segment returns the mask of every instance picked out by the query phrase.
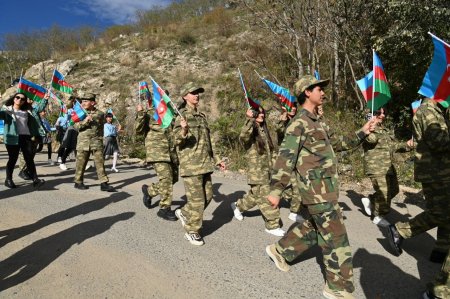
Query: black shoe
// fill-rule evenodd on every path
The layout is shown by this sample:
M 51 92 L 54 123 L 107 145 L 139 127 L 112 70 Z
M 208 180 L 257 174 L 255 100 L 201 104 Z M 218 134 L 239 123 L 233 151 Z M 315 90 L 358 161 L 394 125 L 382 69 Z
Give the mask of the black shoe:
M 429 260 L 434 263 L 436 263 L 443 264 L 447 255 L 447 253 L 446 252 L 436 251 L 438 250 L 433 250 L 430 255 Z
M 12 189 L 14 188 L 18 188 L 17 187 L 13 181 L 12 179 L 6 179 L 5 182 L 5 186 Z
M 18 176 L 24 180 L 30 180 L 32 179 L 28 173 L 27 171 L 20 171 L 18 175 Z
M 74 187 L 81 190 L 85 190 L 89 188 L 89 187 L 85 185 L 82 183 L 76 183 L 75 182 Z
M 148 190 L 148 185 L 144 184 L 141 188 L 143 195 L 143 202 L 145 206 L 149 209 L 151 208 L 151 201 L 152 197 L 149 195 Z
M 438 299 L 440 298 L 433 295 L 435 294 L 433 294 L 429 291 L 425 291 L 423 294 L 423 299 Z
M 388 232 L 389 238 L 388 236 L 389 243 L 396 256 L 398 256 L 402 254 L 402 250 L 401 246 L 403 239 L 403 238 L 399 233 L 395 226 L 396 225 L 389 225 L 388 227 L 387 225 Z
M 112 192 L 116 192 L 116 189 L 110 185 L 106 182 L 102 183 L 101 183 L 100 187 L 101 191 Z
M 162 208 L 157 212 L 157 216 L 158 216 L 163 219 L 170 221 L 177 221 L 178 219 L 173 211 L 169 208 Z
M 42 179 L 36 179 L 34 180 L 33 181 L 33 187 L 36 189 L 38 189 L 46 182 Z

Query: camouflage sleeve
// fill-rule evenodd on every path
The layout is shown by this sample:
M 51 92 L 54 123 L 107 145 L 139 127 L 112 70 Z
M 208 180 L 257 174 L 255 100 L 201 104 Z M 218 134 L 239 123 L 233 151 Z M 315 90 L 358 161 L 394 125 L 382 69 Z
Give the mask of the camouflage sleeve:
M 135 131 L 137 135 L 138 134 L 146 135 L 147 131 L 148 133 L 149 123 L 149 115 L 144 111 L 138 111 L 136 115 Z
M 338 136 L 327 124 L 324 129 L 327 130 L 330 140 L 330 142 L 334 150 L 339 152 L 340 151 L 344 151 L 352 149 L 358 146 L 366 137 L 365 133 L 361 130 L 356 131 L 354 137 Z
M 378 138 L 377 134 L 376 134 L 372 132 L 368 135 L 367 136 L 364 141 L 365 142 L 369 144 L 370 144 L 374 145 L 378 143 Z
M 286 125 L 286 120 L 283 120 L 281 119 L 277 121 L 274 127 L 276 135 L 277 135 L 277 141 L 279 145 L 282 141 L 284 137 Z
M 33 108 L 33 111 L 37 114 L 38 114 L 43 111 L 44 111 L 47 105 L 48 101 L 47 99 L 43 99 L 39 102 L 36 102 L 36 104 Z
M 85 119 L 81 121 L 74 124 L 74 127 L 80 132 L 85 130 L 89 128 L 90 127 L 90 123 Z
M 418 110 L 414 119 L 413 117 L 413 126 L 415 132 L 422 132 L 422 139 L 432 151 L 437 152 L 447 152 L 450 145 L 450 138 L 448 128 L 445 121 L 444 117 L 437 112 L 431 110 L 427 110 L 423 113 L 419 110 Z
M 183 146 L 183 145 L 186 141 L 188 139 L 192 136 L 189 129 L 188 130 L 188 134 L 187 132 L 186 136 L 183 136 L 180 121 L 181 123 L 182 116 L 178 115 L 177 116 L 175 119 L 173 132 L 175 144 L 177 146 Z M 184 116 L 185 119 L 189 122 L 186 116 Z
M 254 120 L 252 119 L 247 119 L 241 130 L 239 137 L 239 139 L 246 149 L 247 148 L 251 145 L 251 143 L 253 128 Z
M 270 195 L 280 197 L 283 191 L 290 182 L 291 176 L 296 165 L 299 153 L 307 137 L 304 133 L 304 128 L 301 121 L 297 120 L 290 123 L 286 130 L 285 136 L 279 150 L 277 158 L 272 169 L 271 182 L 271 190 Z

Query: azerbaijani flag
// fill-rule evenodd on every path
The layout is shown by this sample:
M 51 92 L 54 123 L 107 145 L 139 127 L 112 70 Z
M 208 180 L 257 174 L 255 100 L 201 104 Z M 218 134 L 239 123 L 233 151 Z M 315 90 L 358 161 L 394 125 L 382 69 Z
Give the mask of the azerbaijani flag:
M 291 111 L 294 106 L 296 101 L 296 97 L 290 94 L 289 90 L 270 81 L 262 78 L 262 79 L 269 87 L 273 93 L 277 96 L 281 103 L 286 109 L 289 113 Z
M 411 103 L 411 107 L 413 112 L 413 114 L 415 114 L 417 110 L 420 106 L 422 102 L 422 100 L 420 99 L 418 100 L 417 100 Z
M 22 77 L 21 76 L 19 81 L 18 88 L 18 92 L 24 93 L 30 99 L 34 101 L 39 102 L 43 99 L 47 91 L 45 88 L 30 81 L 26 80 Z
M 367 103 L 367 107 L 373 111 L 379 110 L 383 106 L 391 99 L 391 96 L 386 76 L 380 59 L 373 50 L 373 70 L 369 73 L 363 78 L 357 81 L 357 84 L 361 91 Z
M 238 69 L 240 77 L 240 81 L 243 89 L 244 90 L 245 98 L 247 102 L 248 108 L 252 108 L 256 110 L 259 110 L 260 105 L 261 106 L 260 102 L 256 99 L 251 98 L 245 86 L 242 75 L 239 69 Z
M 318 71 L 316 70 L 314 70 L 314 77 L 318 80 L 320 80 L 320 75 Z
M 64 80 L 64 76 L 59 72 L 55 69 L 53 75 L 51 84 L 53 88 L 57 90 L 65 93 L 72 94 L 73 90 L 73 87 Z
M 151 78 L 153 89 L 153 96 L 152 103 L 155 110 L 154 119 L 160 124 L 163 129 L 169 127 L 174 117 L 173 107 L 170 105 L 171 101 L 163 89 Z
M 147 82 L 143 81 L 141 82 L 139 82 L 139 94 L 144 93 L 147 100 L 150 100 L 151 96 L 151 95 Z
M 419 91 L 417 93 L 441 103 L 445 108 L 449 107 L 450 97 L 450 45 L 430 33 L 434 46 L 434 52 L 431 64 L 427 72 L 426 73 Z
M 76 123 L 81 121 L 85 119 L 87 117 L 87 113 L 86 112 L 82 107 L 78 101 L 75 101 L 74 103 L 73 110 L 71 114 L 71 121 L 72 123 Z

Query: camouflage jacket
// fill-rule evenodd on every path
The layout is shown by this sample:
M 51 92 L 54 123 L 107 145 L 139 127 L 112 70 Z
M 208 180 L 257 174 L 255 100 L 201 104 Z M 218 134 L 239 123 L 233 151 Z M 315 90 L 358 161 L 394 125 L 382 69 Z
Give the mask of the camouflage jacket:
M 205 114 L 200 112 L 188 105 L 179 111 L 186 120 L 188 124 L 188 132 L 186 136 L 182 136 L 182 130 L 180 125 L 181 117 L 178 115 L 175 120 L 174 130 L 173 131 L 176 149 L 180 165 L 180 176 L 192 176 L 201 174 L 212 173 L 214 170 L 214 165 L 219 163 L 221 160 L 214 156 L 213 149 L 210 136 L 210 132 Z
M 364 152 L 364 169 L 366 175 L 385 175 L 389 172 L 392 172 L 393 153 L 395 149 L 395 139 L 392 131 L 381 125 L 380 125 L 375 128 L 374 132 L 370 133 L 365 139 L 362 145 Z
M 164 130 L 153 117 L 154 109 L 150 108 L 147 112 L 143 111 L 138 111 L 136 118 L 135 129 L 136 133 L 145 135 L 146 162 L 173 162 L 174 164 L 178 164 L 178 160 L 173 141 L 173 126 L 170 126 Z
M 253 133 L 255 123 L 254 119 L 248 119 L 242 128 L 239 138 L 247 152 L 246 151 L 247 167 L 247 180 L 248 184 L 269 184 L 270 180 L 271 162 L 271 152 L 270 150 L 267 136 L 269 132 L 266 132 L 263 128 L 258 125 L 256 127 L 260 136 L 264 142 L 264 152 L 258 154 L 256 137 Z
M 86 112 L 91 116 L 92 120 L 89 122 L 85 119 L 75 124 L 74 127 L 79 131 L 77 142 L 77 151 L 102 150 L 103 148 L 103 138 L 105 118 L 105 114 L 101 111 L 95 108 L 95 109 Z
M 322 121 L 314 114 L 303 108 L 292 120 L 287 128 L 285 137 L 280 147 L 278 155 L 272 171 L 271 184 L 271 195 L 281 197 L 282 192 L 290 182 L 291 175 L 296 175 L 299 183 L 300 192 L 303 204 L 312 204 L 337 201 L 339 190 L 337 168 L 337 159 L 334 150 L 338 151 L 347 150 L 360 144 L 365 137 L 365 133 L 359 130 L 353 139 L 338 136 Z
M 449 124 L 449 118 L 444 109 L 434 101 L 429 99 L 425 99 L 413 117 L 413 132 L 416 144 L 415 159 L 415 167 L 414 176 L 416 181 L 424 183 L 440 181 L 450 181 L 450 147 Z

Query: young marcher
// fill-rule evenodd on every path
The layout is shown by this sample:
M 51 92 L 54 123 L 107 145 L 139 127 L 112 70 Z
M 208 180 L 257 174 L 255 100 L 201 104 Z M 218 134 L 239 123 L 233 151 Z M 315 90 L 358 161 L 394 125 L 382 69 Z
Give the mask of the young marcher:
M 13 178 L 13 173 L 15 165 L 19 156 L 20 150 L 23 154 L 27 169 L 28 173 L 33 182 L 33 187 L 38 188 L 44 184 L 44 180 L 38 178 L 34 161 L 34 153 L 35 149 L 33 140 L 40 137 L 39 128 L 40 127 L 38 123 L 31 113 L 31 108 L 26 95 L 22 93 L 17 93 L 6 101 L 5 105 L 0 112 L 0 119 L 4 120 L 4 141 L 8 154 L 8 161 L 6 167 L 6 175 L 5 186 L 9 188 L 16 188 Z
M 326 283 L 323 292 L 325 298 L 353 298 L 352 294 L 354 290 L 352 256 L 349 242 L 340 207 L 338 203 L 339 186 L 335 151 L 345 150 L 358 145 L 374 128 L 374 124 L 370 121 L 352 138 L 343 138 L 335 135 L 328 125 L 321 120 L 317 114 L 317 106 L 322 105 L 324 98 L 323 88 L 328 84 L 329 80 L 318 80 L 312 76 L 306 74 L 293 86 L 300 105 L 304 107 L 291 122 L 286 129 L 286 134 L 279 150 L 279 154 L 272 171 L 271 190 L 268 198 L 274 207 L 278 206 L 282 192 L 290 182 L 291 176 L 295 174 L 299 183 L 299 190 L 302 200 L 302 207 L 308 214 L 306 220 L 302 223 L 297 223 L 276 243 L 266 247 L 266 252 L 280 270 L 289 271 L 289 266 L 286 261 L 292 261 L 313 246 L 317 244 L 321 247 L 324 259 Z
M 247 179 L 250 189 L 244 197 L 230 204 L 236 219 L 240 221 L 244 219 L 242 213 L 255 207 L 258 206 L 265 222 L 266 232 L 277 236 L 283 236 L 286 232 L 280 228 L 280 211 L 278 207 L 274 209 L 271 204 L 267 199 L 270 189 L 270 175 L 272 163 L 272 155 L 274 148 L 267 126 L 265 119 L 265 110 L 260 106 L 258 111 L 249 108 L 246 113 L 247 120 L 242 129 L 239 138 L 246 150 L 247 164 Z
M 112 155 L 113 159 L 112 164 L 111 171 L 118 172 L 120 171 L 116 168 L 119 152 L 120 152 L 118 143 L 117 139 L 119 131 L 121 130 L 121 124 L 115 125 L 113 123 L 113 119 L 114 117 L 112 113 L 106 113 L 106 122 L 104 125 L 104 148 L 103 155 L 105 160 L 109 159 Z
M 81 97 L 80 98 L 82 107 L 86 111 L 87 115 L 85 119 L 75 124 L 76 129 L 78 130 L 76 163 L 75 182 L 74 187 L 81 190 L 89 189 L 83 182 L 85 169 L 89 159 L 92 153 L 96 167 L 98 179 L 101 181 L 100 187 L 101 191 L 114 192 L 114 188 L 108 184 L 109 180 L 105 172 L 103 153 L 103 135 L 104 131 L 103 127 L 105 122 L 105 114 L 95 107 L 96 101 L 95 94 L 88 93 Z
M 211 176 L 214 170 L 214 166 L 217 165 L 224 169 L 225 165 L 214 153 L 210 136 L 210 132 L 205 114 L 198 111 L 198 106 L 200 98 L 200 94 L 204 92 L 204 89 L 196 86 L 192 83 L 188 83 L 183 88 L 181 94 L 185 105 L 180 111 L 181 115 L 178 115 L 175 120 L 174 133 L 175 143 L 180 164 L 180 174 L 183 178 L 187 200 L 187 202 L 185 206 L 175 211 L 176 215 L 180 220 L 186 232 L 185 237 L 192 245 L 203 245 L 204 241 L 200 231 L 202 227 L 203 215 L 205 209 L 212 200 L 213 194 Z
M 374 131 L 367 136 L 362 144 L 364 152 L 364 167 L 365 173 L 370 179 L 375 192 L 367 197 L 361 199 L 363 206 L 367 215 L 373 216 L 373 223 L 380 226 L 386 226 L 390 223 L 384 218 L 390 211 L 391 200 L 399 193 L 399 187 L 396 170 L 393 164 L 393 154 L 395 149 L 393 132 L 383 125 L 386 111 L 384 108 L 381 108 L 374 112 L 374 118 L 377 125 Z M 368 114 L 368 119 L 372 118 L 372 114 Z

